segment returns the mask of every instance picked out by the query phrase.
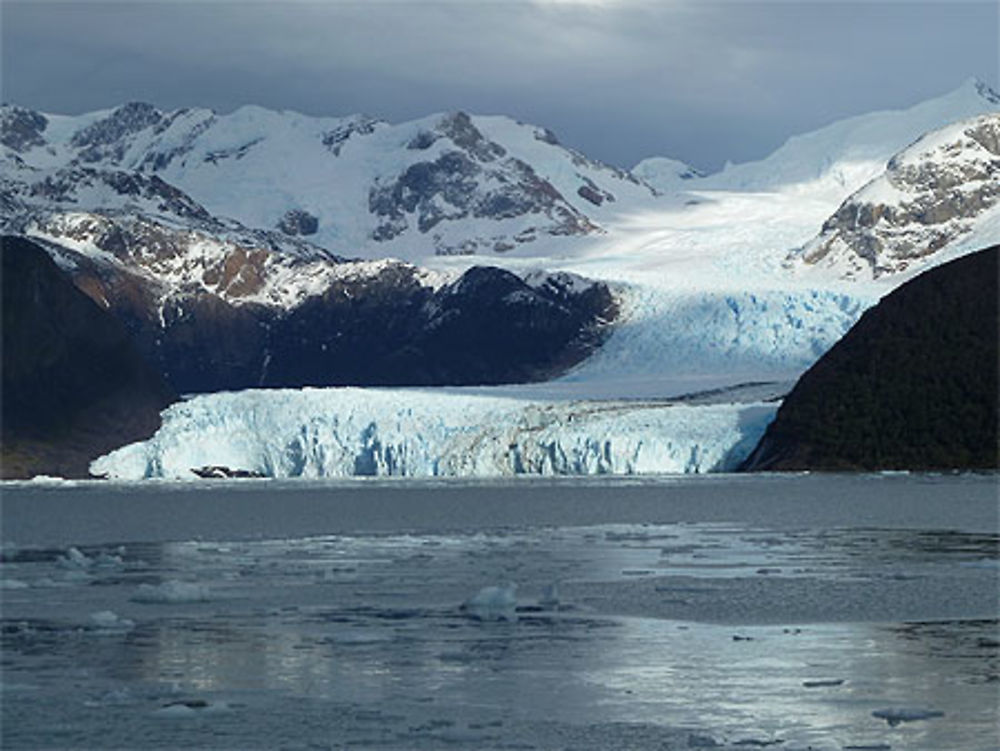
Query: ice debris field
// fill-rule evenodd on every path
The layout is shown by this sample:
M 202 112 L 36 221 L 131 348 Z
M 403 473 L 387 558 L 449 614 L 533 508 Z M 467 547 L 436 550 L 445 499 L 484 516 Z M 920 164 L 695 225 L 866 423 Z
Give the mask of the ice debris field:
M 0 715 L 6 749 L 145 748 L 248 749 L 386 748 L 740 750 L 833 751 L 872 749 L 995 751 L 998 648 L 996 611 L 997 539 L 994 479 L 986 476 L 914 476 L 896 474 L 638 478 L 632 481 L 568 478 L 533 481 L 276 482 L 188 486 L 176 483 L 18 485 L 7 490 L 3 507 Z

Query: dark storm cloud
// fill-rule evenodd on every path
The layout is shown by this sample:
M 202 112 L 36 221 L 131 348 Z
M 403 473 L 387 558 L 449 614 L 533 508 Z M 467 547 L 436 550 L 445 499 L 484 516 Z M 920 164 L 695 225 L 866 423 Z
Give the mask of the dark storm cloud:
M 330 116 L 364 111 L 394 121 L 452 109 L 505 114 L 553 128 L 565 142 L 601 159 L 628 166 L 648 154 L 671 155 L 707 168 L 763 156 L 790 135 L 870 109 L 905 106 L 952 89 L 972 74 L 997 85 L 998 11 L 995 2 L 723 2 L 680 0 L 662 2 L 553 0 L 546 2 L 196 2 L 6 2 L 2 6 L 3 99 L 52 112 L 81 112 L 139 98 L 167 108 L 200 105 L 224 111 L 248 102 Z

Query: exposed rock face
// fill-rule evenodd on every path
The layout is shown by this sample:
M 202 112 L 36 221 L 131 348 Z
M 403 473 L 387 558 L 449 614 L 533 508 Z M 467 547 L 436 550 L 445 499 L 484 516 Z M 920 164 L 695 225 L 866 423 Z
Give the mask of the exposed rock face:
M 889 160 L 884 174 L 848 198 L 824 224 L 819 236 L 795 255 L 807 264 L 841 268 L 844 276 L 879 276 L 905 270 L 913 261 L 932 254 L 969 231 L 977 217 L 1000 202 L 1000 113 L 978 117 L 929 134 Z
M 343 125 L 326 132 L 322 136 L 322 142 L 335 156 L 339 156 L 343 145 L 353 137 L 369 135 L 380 125 L 384 124 L 383 121 L 362 116 L 356 116 L 348 119 Z
M 324 292 L 287 309 L 204 292 L 169 298 L 158 308 L 155 300 L 141 297 L 145 289 L 123 274 L 97 282 L 103 295 L 112 298 L 112 311 L 126 323 L 143 355 L 160 369 L 179 392 L 204 392 L 247 388 L 349 385 L 448 385 L 493 384 L 537 380 L 557 374 L 584 358 L 603 341 L 618 310 L 606 285 L 593 283 L 582 291 L 570 291 L 557 283 L 530 286 L 509 272 L 478 266 L 452 284 L 436 290 L 423 283 L 416 268 L 396 262 L 354 275 L 331 279 Z
M 277 226 L 279 230 L 290 236 L 303 236 L 312 235 L 316 233 L 318 229 L 318 218 L 311 214 L 301 209 L 294 209 L 288 211 L 281 219 Z
M 310 298 L 286 317 L 268 323 L 270 361 L 262 383 L 269 386 L 316 385 L 456 385 L 493 384 L 539 380 L 557 374 L 582 359 L 603 341 L 607 324 L 616 314 L 615 302 L 603 284 L 590 285 L 581 293 L 572 292 L 557 282 L 531 287 L 515 275 L 497 268 L 473 267 L 455 282 L 435 291 L 418 283 L 412 267 L 396 265 L 360 283 L 334 285 L 320 297 Z
M 149 103 L 132 102 L 118 107 L 107 118 L 97 121 L 73 134 L 69 144 L 80 150 L 78 158 L 85 162 L 95 162 L 103 160 L 118 162 L 123 158 L 128 145 L 127 137 L 135 134 L 150 126 L 154 126 L 162 120 L 163 115 Z
M 32 147 L 44 145 L 45 140 L 42 135 L 48 124 L 47 119 L 39 113 L 24 108 L 11 106 L 5 107 L 0 117 L 0 143 L 17 152 L 22 152 Z
M 454 146 L 432 160 L 413 163 L 390 182 L 377 182 L 369 191 L 369 211 L 380 220 L 370 237 L 377 241 L 391 240 L 405 233 L 414 219 L 419 233 L 426 234 L 445 221 L 473 218 L 499 221 L 534 216 L 539 225 L 533 230 L 555 235 L 581 235 L 601 231 L 585 215 L 570 205 L 552 184 L 539 176 L 528 163 L 508 155 L 504 147 L 486 138 L 474 125 L 469 115 L 459 112 L 442 118 L 434 132 L 420 131 L 407 145 L 408 150 L 426 150 L 443 137 Z M 457 243 L 438 243 L 437 252 L 444 254 L 462 253 L 480 249 L 481 243 L 465 241 Z M 579 195 L 595 205 L 600 205 L 608 195 L 587 179 Z M 514 246 L 491 238 L 485 245 L 499 251 Z
M 99 170 L 83 167 L 76 167 L 31 176 L 37 179 L 18 184 L 14 183 L 7 189 L 10 194 L 34 203 L 61 204 L 71 207 L 80 202 L 82 193 L 102 193 L 116 197 L 122 202 L 145 202 L 154 210 L 181 218 L 188 218 L 208 221 L 212 219 L 205 209 L 185 194 L 156 176 L 118 170 Z
M 800 379 L 780 408 L 776 418 L 744 466 L 749 470 L 842 470 L 995 468 L 1000 466 L 998 435 L 998 344 L 1000 333 L 998 310 L 998 245 L 932 269 L 901 286 L 864 314 L 858 323 Z
M 38 473 L 86 478 L 90 461 L 114 448 L 149 437 L 160 425 L 159 412 L 175 399 L 167 385 L 140 356 L 121 323 L 80 292 L 39 246 L 19 238 L 4 237 L 0 245 L 2 260 L 2 362 L 2 463 L 0 473 L 5 478 L 28 477 Z

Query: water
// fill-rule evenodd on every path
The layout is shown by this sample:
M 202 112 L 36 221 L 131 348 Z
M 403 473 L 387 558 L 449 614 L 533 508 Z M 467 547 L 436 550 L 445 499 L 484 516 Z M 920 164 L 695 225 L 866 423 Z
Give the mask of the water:
M 996 476 L 839 476 L 745 476 L 502 482 L 195 483 L 187 485 L 5 484 L 2 499 L 2 748 L 93 748 L 310 749 L 340 748 L 609 749 L 998 749 L 998 516 Z

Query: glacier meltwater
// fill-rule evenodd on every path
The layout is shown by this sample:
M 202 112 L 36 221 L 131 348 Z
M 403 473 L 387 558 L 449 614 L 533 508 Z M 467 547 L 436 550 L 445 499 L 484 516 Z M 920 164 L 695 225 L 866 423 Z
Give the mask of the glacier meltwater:
M 93 462 L 93 473 L 123 480 L 150 478 L 195 479 L 193 470 L 212 465 L 274 477 L 407 476 L 506 476 L 511 475 L 695 473 L 735 469 L 755 445 L 778 409 L 774 402 L 699 405 L 635 400 L 601 401 L 542 401 L 470 392 L 411 389 L 331 388 L 323 389 L 248 391 L 197 396 L 165 410 L 161 429 L 148 441 L 128 445 Z

